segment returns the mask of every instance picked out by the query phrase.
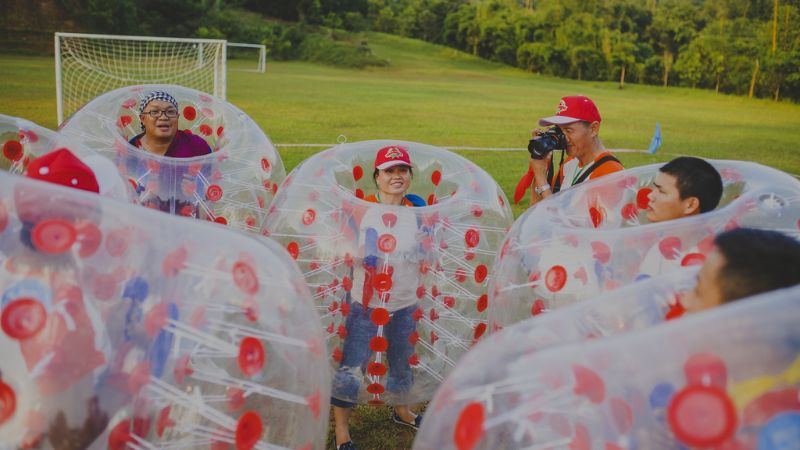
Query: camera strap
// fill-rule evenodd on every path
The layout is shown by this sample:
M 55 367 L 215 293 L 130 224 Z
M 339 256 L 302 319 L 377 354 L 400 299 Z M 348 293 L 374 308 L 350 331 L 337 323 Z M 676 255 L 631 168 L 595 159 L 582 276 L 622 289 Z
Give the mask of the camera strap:
M 621 163 L 617 158 L 610 154 L 608 154 L 596 161 L 574 181 L 572 185 L 580 184 L 588 178 L 592 172 L 602 165 L 607 162 L 614 161 L 621 164 Z M 559 192 L 561 188 L 562 180 L 556 175 L 553 185 L 553 192 Z M 553 179 L 551 174 L 554 170 L 551 159 L 550 167 L 548 171 L 548 178 Z M 559 172 L 563 164 L 563 152 L 559 167 Z
M 552 192 L 555 193 L 560 191 L 561 187 L 561 177 L 558 176 L 558 173 L 561 172 L 561 167 L 563 166 L 564 160 L 565 151 L 561 151 L 561 156 L 559 164 L 559 169 L 557 173 L 554 167 L 552 158 L 551 158 L 547 174 L 547 179 L 549 180 L 552 187 Z
M 592 172 L 603 164 L 610 161 L 614 161 L 621 164 L 621 162 L 614 156 L 609 154 L 604 156 L 598 160 L 590 167 L 584 172 L 580 176 L 577 180 L 575 180 L 574 184 L 579 184 L 587 179 Z

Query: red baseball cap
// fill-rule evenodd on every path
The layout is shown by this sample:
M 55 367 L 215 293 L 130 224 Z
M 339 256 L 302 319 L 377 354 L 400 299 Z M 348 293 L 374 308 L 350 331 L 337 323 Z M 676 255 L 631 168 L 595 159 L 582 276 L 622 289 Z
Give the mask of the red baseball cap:
M 60 148 L 35 159 L 28 165 L 27 172 L 28 177 L 40 180 L 97 193 L 100 191 L 97 179 L 91 169 L 66 148 Z
M 375 169 L 384 170 L 399 165 L 405 165 L 411 167 L 410 157 L 406 149 L 400 146 L 392 145 L 380 149 L 377 151 L 375 161 Z
M 601 117 L 597 108 L 593 101 L 587 97 L 583 96 L 566 96 L 561 99 L 555 116 L 546 117 L 539 120 L 539 126 L 563 125 L 573 123 L 578 121 L 597 122 L 601 122 Z

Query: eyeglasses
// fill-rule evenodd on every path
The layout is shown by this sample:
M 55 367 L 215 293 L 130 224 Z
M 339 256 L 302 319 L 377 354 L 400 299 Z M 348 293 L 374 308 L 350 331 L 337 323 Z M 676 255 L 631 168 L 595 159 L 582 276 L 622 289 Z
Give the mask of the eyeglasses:
M 142 114 L 147 114 L 152 118 L 157 119 L 164 115 L 168 118 L 172 119 L 177 118 L 179 114 L 178 110 L 174 109 L 169 109 L 165 110 L 157 110 L 143 111 Z

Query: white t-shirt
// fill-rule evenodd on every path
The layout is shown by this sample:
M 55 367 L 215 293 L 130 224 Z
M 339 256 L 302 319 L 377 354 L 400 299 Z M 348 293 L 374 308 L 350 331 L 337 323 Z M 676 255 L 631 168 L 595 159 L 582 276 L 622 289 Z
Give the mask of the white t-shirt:
M 376 205 L 369 208 L 361 220 L 358 240 L 359 248 L 359 257 L 354 268 L 353 285 L 351 292 L 352 300 L 363 304 L 365 275 L 363 261 L 371 255 L 375 257 L 375 274 L 387 273 L 389 266 L 393 269 L 391 276 L 392 285 L 389 291 L 388 302 L 383 303 L 386 296 L 381 296 L 379 291 L 373 287 L 371 297 L 368 302 L 370 308 L 383 307 L 390 311 L 395 311 L 417 303 L 416 291 L 420 281 L 420 258 L 419 241 L 420 233 L 418 229 L 416 216 L 412 207 L 402 207 L 390 208 Z

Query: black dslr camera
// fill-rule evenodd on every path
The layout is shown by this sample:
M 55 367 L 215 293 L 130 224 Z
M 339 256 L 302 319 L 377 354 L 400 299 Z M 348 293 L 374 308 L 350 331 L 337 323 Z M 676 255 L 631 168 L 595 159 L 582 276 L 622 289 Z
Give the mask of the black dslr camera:
M 566 150 L 567 144 L 565 136 L 559 127 L 555 126 L 542 133 L 542 134 L 530 140 L 528 146 L 528 150 L 532 158 L 538 160 L 544 159 L 547 155 L 549 153 L 555 150 Z

